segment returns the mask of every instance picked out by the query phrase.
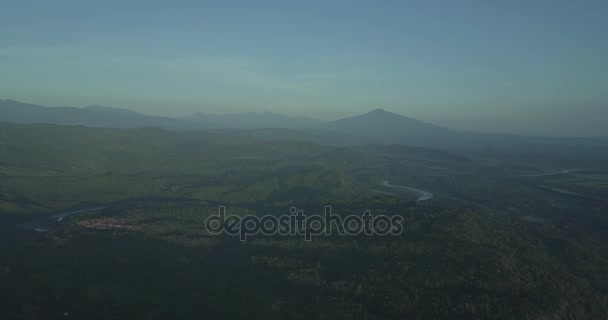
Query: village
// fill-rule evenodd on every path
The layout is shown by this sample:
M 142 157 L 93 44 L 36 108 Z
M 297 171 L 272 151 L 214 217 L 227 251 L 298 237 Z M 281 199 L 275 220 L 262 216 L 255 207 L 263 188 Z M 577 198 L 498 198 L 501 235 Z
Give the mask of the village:
M 134 225 L 130 224 L 124 219 L 113 217 L 102 217 L 104 218 L 91 219 L 78 221 L 77 224 L 84 227 L 105 230 L 120 230 L 139 231 L 143 229 L 143 225 Z

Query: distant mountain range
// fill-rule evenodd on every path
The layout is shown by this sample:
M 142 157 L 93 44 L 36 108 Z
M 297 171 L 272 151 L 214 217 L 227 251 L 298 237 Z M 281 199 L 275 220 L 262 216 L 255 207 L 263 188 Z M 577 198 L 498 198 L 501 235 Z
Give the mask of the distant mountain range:
M 453 130 L 431 124 L 416 119 L 405 117 L 379 108 L 366 114 L 360 115 L 320 124 L 312 128 L 296 130 L 280 129 L 258 129 L 250 132 L 251 137 L 264 140 L 297 140 L 314 142 L 323 144 L 357 146 L 369 144 L 394 145 L 403 145 L 428 148 L 443 149 L 506 150 L 520 152 L 580 152 L 604 154 L 608 151 L 608 137 L 537 137 L 503 134 L 478 133 Z
M 321 120 L 305 117 L 292 117 L 279 114 L 267 112 L 259 113 L 251 112 L 232 114 L 207 114 L 200 112 L 181 118 L 183 120 L 199 124 L 206 128 L 222 128 L 245 129 L 268 128 L 307 128 L 322 123 Z
M 0 122 L 8 122 L 24 124 L 44 123 L 62 125 L 79 125 L 93 127 L 124 128 L 158 127 L 170 130 L 213 130 L 228 134 L 247 135 L 262 140 L 297 140 L 336 145 L 361 145 L 365 144 L 404 145 L 445 149 L 470 149 L 505 148 L 523 150 L 559 149 L 565 146 L 575 147 L 579 150 L 592 150 L 596 148 L 608 148 L 608 138 L 550 138 L 532 137 L 498 134 L 488 134 L 456 131 L 379 109 L 365 114 L 328 122 L 306 117 L 293 117 L 266 112 L 259 113 L 213 114 L 198 113 L 178 119 L 174 118 L 153 116 L 127 110 L 100 106 L 92 106 L 84 108 L 64 107 L 47 107 L 10 100 L 0 100 Z
M 92 127 L 124 128 L 157 127 L 175 130 L 214 129 L 245 129 L 268 128 L 304 128 L 314 126 L 323 121 L 305 117 L 292 117 L 268 112 L 258 113 L 251 112 L 234 114 L 212 114 L 198 113 L 178 119 L 166 117 L 152 116 L 124 109 L 99 106 L 92 106 L 83 108 L 65 107 L 47 107 L 10 100 L 0 100 L 0 121 L 25 124 L 42 123 L 65 125 L 80 125 Z
M 0 100 L 0 122 L 8 122 L 24 124 L 44 123 L 62 125 L 79 125 L 91 127 L 126 128 L 155 127 L 161 127 L 172 130 L 187 129 L 194 129 L 196 126 L 180 120 L 166 117 L 151 116 L 124 109 L 112 108 L 100 106 L 92 106 L 84 108 L 66 107 L 44 107 L 39 105 L 24 103 L 12 100 Z

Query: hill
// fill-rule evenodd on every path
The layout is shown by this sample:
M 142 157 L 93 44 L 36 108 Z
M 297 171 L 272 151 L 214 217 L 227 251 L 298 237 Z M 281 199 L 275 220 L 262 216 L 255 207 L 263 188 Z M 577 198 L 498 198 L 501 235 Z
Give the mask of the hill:
M 278 201 L 302 196 L 303 189 L 308 197 L 314 194 L 347 194 L 361 188 L 367 190 L 369 184 L 375 185 L 382 178 L 373 176 L 374 167 L 363 154 L 350 149 L 325 146 L 307 142 L 289 141 L 262 142 L 242 136 L 229 136 L 203 132 L 174 132 L 158 128 L 122 129 L 40 124 L 25 125 L 0 123 L 0 176 L 3 182 L 0 188 L 0 212 L 34 214 L 63 209 L 86 202 L 109 202 L 144 197 L 160 197 L 183 198 L 230 203 L 252 202 L 270 199 Z

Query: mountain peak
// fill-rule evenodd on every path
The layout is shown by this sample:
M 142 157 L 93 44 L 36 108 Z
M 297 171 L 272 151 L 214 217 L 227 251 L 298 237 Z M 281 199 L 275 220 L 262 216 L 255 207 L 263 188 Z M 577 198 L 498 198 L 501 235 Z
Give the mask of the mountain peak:
M 367 116 L 371 116 L 375 118 L 399 118 L 404 116 L 401 116 L 392 112 L 390 112 L 380 108 L 378 108 L 366 114 Z
M 370 114 L 383 114 L 390 113 L 386 111 L 383 109 L 379 108 L 374 110 L 370 112 L 368 113 Z

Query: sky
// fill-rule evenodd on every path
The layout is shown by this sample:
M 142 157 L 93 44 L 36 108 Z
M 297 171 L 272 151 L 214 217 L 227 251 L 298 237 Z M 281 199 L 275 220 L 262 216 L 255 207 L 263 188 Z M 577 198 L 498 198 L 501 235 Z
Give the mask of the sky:
M 52 106 L 75 106 L 102 105 L 125 108 L 154 115 L 181 116 L 196 112 L 221 113 L 264 111 L 332 119 L 364 113 L 379 108 L 456 129 L 546 135 L 608 135 L 608 1 L 563 0 L 507 1 L 405 1 L 310 0 L 304 1 L 153 1 L 63 1 L 2 0 L 0 12 L 0 98 Z

